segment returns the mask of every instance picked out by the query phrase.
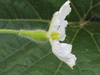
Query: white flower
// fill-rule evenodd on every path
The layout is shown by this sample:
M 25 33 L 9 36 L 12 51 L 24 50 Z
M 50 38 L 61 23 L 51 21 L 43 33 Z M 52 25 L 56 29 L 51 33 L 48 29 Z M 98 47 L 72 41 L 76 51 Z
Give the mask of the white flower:
M 71 44 L 61 43 L 58 41 L 63 41 L 64 40 L 66 36 L 65 32 L 65 28 L 68 24 L 68 23 L 65 19 L 64 21 L 65 17 L 71 12 L 70 4 L 69 6 L 70 1 L 66 1 L 60 9 L 60 10 L 55 13 L 54 13 L 50 26 L 48 33 L 49 40 L 51 44 L 53 53 L 62 61 L 63 61 L 67 64 L 68 64 L 72 69 L 75 64 L 75 62 L 77 58 L 75 57 L 76 56 L 71 53 L 72 47 L 72 45 Z

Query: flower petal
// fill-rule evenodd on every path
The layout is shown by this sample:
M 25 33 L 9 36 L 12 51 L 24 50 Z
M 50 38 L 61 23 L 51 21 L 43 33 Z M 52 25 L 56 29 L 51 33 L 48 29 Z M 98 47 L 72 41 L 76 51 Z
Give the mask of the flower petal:
M 61 43 L 57 42 L 59 41 L 54 41 L 53 45 L 52 46 L 52 50 L 55 55 L 62 61 L 63 61 L 67 64 L 68 64 L 72 69 L 75 64 L 75 62 L 77 58 L 75 57 L 76 56 L 71 53 L 72 45 L 71 44 Z
M 49 29 L 48 34 L 49 37 L 51 33 L 57 31 L 58 27 L 59 27 L 60 23 L 57 18 L 58 18 L 59 13 L 57 12 L 55 12 L 52 19 Z
M 71 8 L 69 4 L 70 2 L 71 1 L 66 1 L 61 8 L 60 7 L 58 19 L 60 23 L 62 23 L 66 16 L 71 12 Z
M 69 23 L 65 20 L 64 20 L 57 31 L 59 34 L 58 38 L 59 36 L 59 40 L 57 41 L 64 41 L 64 40 L 66 36 L 65 32 L 65 28 L 68 24 Z
M 60 57 L 60 55 L 64 57 L 65 56 L 67 56 L 70 52 L 71 54 L 72 45 L 70 44 L 63 43 L 59 43 L 59 42 L 55 40 L 54 42 L 53 49 L 54 47 L 54 52 L 56 52 Z
M 64 20 L 65 18 L 71 11 L 70 4 L 69 6 L 70 1 L 66 1 L 62 6 L 59 11 L 55 12 L 52 19 L 48 33 L 48 35 L 49 37 L 51 33 L 57 31 L 57 30 Z

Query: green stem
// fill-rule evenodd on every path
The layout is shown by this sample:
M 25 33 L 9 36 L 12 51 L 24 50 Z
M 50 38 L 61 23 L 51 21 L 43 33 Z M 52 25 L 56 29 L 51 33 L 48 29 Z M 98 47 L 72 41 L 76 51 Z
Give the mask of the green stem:
M 19 34 L 20 31 L 16 30 L 10 30 L 4 29 L 0 29 L 0 33 L 10 33 Z
M 39 41 L 39 42 L 49 40 L 48 35 L 47 37 L 47 32 L 42 30 L 37 30 L 33 31 L 27 30 L 10 30 L 4 29 L 0 29 L 0 33 L 8 33 L 19 34 L 28 38 L 30 38 L 34 40 Z

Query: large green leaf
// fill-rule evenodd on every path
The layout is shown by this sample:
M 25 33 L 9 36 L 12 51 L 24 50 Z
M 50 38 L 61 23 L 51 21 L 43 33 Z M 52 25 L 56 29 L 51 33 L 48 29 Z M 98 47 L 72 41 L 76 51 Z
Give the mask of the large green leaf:
M 66 38 L 64 42 L 70 43 L 73 47 L 72 52 L 77 58 L 76 64 L 72 69 L 66 64 L 58 59 L 52 52 L 50 43 L 48 41 L 44 43 L 39 43 L 25 37 L 23 37 L 19 35 L 14 34 L 0 33 L 0 75 L 100 75 L 100 27 L 100 22 L 95 21 L 98 19 L 99 21 L 100 17 L 100 1 L 98 0 L 71 0 L 71 6 L 72 10 L 70 14 L 68 15 L 66 19 L 68 20 L 69 24 L 67 28 L 66 29 Z M 21 30 L 19 29 L 31 30 L 42 29 L 47 31 L 49 27 L 50 21 L 54 12 L 58 11 L 59 9 L 63 4 L 66 0 L 0 0 L 0 29 L 8 29 Z

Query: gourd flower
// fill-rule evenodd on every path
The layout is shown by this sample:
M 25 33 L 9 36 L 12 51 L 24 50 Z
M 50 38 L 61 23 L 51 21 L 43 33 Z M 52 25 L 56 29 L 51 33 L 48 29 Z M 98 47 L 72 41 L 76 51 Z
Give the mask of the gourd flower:
M 70 2 L 71 1 L 66 1 L 60 9 L 59 11 L 55 12 L 51 21 L 50 27 L 47 33 L 47 34 L 49 38 L 49 40 L 51 44 L 53 53 L 62 61 L 63 61 L 67 64 L 68 64 L 72 69 L 75 64 L 76 59 L 77 59 L 74 54 L 71 53 L 72 47 L 72 45 L 70 44 L 64 43 L 60 43 L 60 41 L 64 41 L 64 40 L 66 36 L 65 32 L 65 28 L 68 24 L 69 23 L 65 20 L 64 20 L 67 15 L 71 12 L 71 8 L 69 4 Z
M 64 40 L 66 36 L 65 31 L 65 27 L 67 27 L 68 23 L 66 20 L 64 20 L 67 15 L 71 12 L 71 8 L 69 4 L 70 2 L 71 1 L 66 1 L 60 9 L 59 11 L 55 12 L 51 21 L 50 27 L 48 31 L 48 32 L 41 30 L 14 30 L 0 29 L 0 33 L 9 33 L 18 34 L 22 36 L 25 36 L 27 38 L 33 39 L 33 40 L 41 42 L 45 41 L 49 39 L 50 42 L 52 47 L 52 51 L 60 60 L 66 62 L 64 63 L 68 64 L 72 69 L 75 64 L 76 59 L 77 59 L 74 54 L 71 53 L 72 47 L 72 45 L 70 44 L 64 43 L 60 43 L 60 41 L 64 41 Z

